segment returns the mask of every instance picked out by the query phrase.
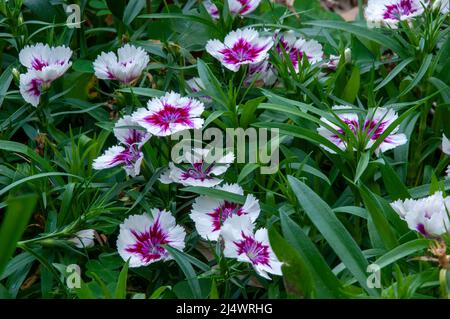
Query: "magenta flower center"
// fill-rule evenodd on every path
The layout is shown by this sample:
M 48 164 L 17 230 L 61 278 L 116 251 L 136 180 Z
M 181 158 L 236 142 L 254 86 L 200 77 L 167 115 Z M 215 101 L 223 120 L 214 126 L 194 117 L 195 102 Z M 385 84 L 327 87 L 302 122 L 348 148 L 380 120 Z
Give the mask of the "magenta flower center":
M 243 15 L 244 14 L 251 10 L 252 8 L 248 0 L 238 0 L 242 7 L 239 12 L 239 13 Z
M 45 67 L 49 65 L 46 61 L 41 60 L 37 58 L 36 58 L 32 61 L 32 65 L 31 63 L 33 69 L 40 71 Z
M 386 9 L 383 15 L 383 19 L 400 20 L 401 15 L 402 16 L 407 16 L 417 11 L 417 9 L 413 8 L 412 5 L 412 1 L 410 0 L 401 0 L 400 3 L 390 5 L 386 5 Z
M 378 139 L 385 130 L 386 128 L 386 122 L 378 122 L 371 120 L 366 120 L 366 122 L 364 126 L 365 131 L 366 130 L 368 135 L 371 136 L 371 139 L 374 140 Z
M 130 130 L 129 129 L 129 133 L 127 137 L 126 135 L 125 142 L 128 145 L 132 145 L 138 143 L 140 143 L 145 137 L 145 133 L 142 131 L 134 129 Z
M 169 243 L 168 234 L 163 231 L 160 225 L 158 218 L 151 227 L 147 231 L 140 233 L 134 230 L 131 231 L 136 240 L 136 243 L 129 245 L 126 249 L 127 252 L 139 255 L 144 262 L 148 262 L 158 260 L 163 257 L 167 256 L 167 251 L 161 246 Z
M 241 205 L 234 203 L 226 201 L 225 201 L 211 213 L 207 214 L 212 217 L 213 229 L 213 231 L 217 231 L 220 230 L 223 223 L 226 219 L 234 215 L 238 215 L 239 216 L 244 214 L 245 213 L 242 208 Z
M 203 181 L 207 179 L 211 179 L 210 173 L 214 166 L 214 164 L 207 165 L 202 161 L 193 164 L 192 168 L 190 168 L 181 175 L 182 179 L 185 180 L 190 178 Z
M 219 52 L 224 55 L 224 61 L 229 64 L 238 64 L 246 62 L 254 62 L 265 48 L 263 47 L 258 47 L 253 45 L 241 37 L 233 46 L 232 48 L 227 48 L 223 49 Z
M 238 250 L 238 255 L 245 254 L 249 258 L 253 265 L 265 265 L 270 267 L 269 260 L 269 246 L 257 241 L 251 236 L 247 236 L 242 232 L 241 234 L 243 238 L 242 240 L 234 242 Z
M 428 235 L 425 229 L 425 228 L 424 224 L 420 223 L 416 226 L 417 231 L 423 235 L 427 237 L 428 237 Z
M 142 155 L 140 150 L 138 149 L 136 145 L 130 145 L 130 146 L 121 152 L 112 159 L 111 164 L 117 163 L 119 162 L 123 163 L 127 166 L 133 166 L 141 156 Z
M 31 80 L 30 85 L 27 91 L 29 93 L 34 96 L 39 97 L 41 94 L 41 88 L 44 82 L 44 81 L 38 78 L 35 78 Z
M 160 127 L 162 131 L 167 131 L 170 127 L 171 124 L 181 124 L 189 127 L 193 127 L 193 123 L 190 118 L 190 110 L 189 106 L 181 107 L 175 107 L 169 104 L 165 104 L 163 109 L 155 113 L 145 117 L 144 120 L 149 123 Z

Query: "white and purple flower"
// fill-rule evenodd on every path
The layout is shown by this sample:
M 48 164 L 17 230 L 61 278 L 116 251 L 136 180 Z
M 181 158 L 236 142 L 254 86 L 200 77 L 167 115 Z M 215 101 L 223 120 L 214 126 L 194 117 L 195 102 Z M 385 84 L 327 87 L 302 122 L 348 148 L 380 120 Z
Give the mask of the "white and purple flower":
M 182 251 L 185 246 L 185 239 L 186 233 L 182 226 L 177 225 L 175 219 L 171 213 L 165 210 L 151 209 L 151 216 L 146 214 L 129 216 L 120 226 L 120 231 L 117 242 L 117 247 L 119 254 L 125 261 L 129 260 L 129 268 L 145 266 L 161 260 L 165 261 L 171 259 L 170 255 L 163 245 L 167 245 Z
M 246 196 L 245 203 L 242 205 L 232 202 L 226 200 L 218 199 L 206 196 L 200 196 L 195 199 L 190 216 L 193 221 L 194 221 L 197 232 L 203 239 L 213 241 L 218 240 L 223 225 L 226 220 L 233 216 L 246 216 L 253 222 L 257 219 L 260 213 L 260 208 L 259 201 L 251 194 Z M 244 195 L 243 189 L 237 184 L 226 184 L 215 188 L 217 189 L 240 195 Z
M 141 165 L 143 158 L 142 147 L 148 140 L 151 136 L 149 133 L 141 129 L 137 128 L 137 124 L 130 116 L 126 116 L 117 122 L 114 128 L 114 133 L 116 137 L 123 145 L 119 145 L 113 146 L 106 150 L 103 155 L 94 160 L 93 164 L 93 168 L 97 170 L 105 169 L 117 166 L 122 165 L 128 175 L 134 177 L 139 175 Z
M 206 45 L 206 51 L 221 62 L 225 67 L 234 72 L 239 70 L 241 65 L 258 63 L 264 60 L 268 56 L 268 52 L 273 45 L 273 40 L 269 37 L 260 37 L 258 32 L 254 29 L 249 28 L 245 29 L 238 29 L 229 33 L 225 38 L 223 43 L 216 39 L 208 41 Z
M 401 218 L 407 222 L 409 228 L 418 232 L 426 237 L 436 237 L 448 233 L 450 223 L 448 215 L 450 211 L 450 198 L 448 197 L 444 198 L 442 192 L 437 192 L 434 194 L 424 198 L 415 200 L 415 199 L 398 200 L 390 204 L 395 211 L 396 211 Z
M 415 17 L 420 15 L 424 12 L 424 8 L 428 5 L 428 1 L 412 0 L 369 0 L 366 8 L 365 9 L 365 15 L 366 19 L 370 25 L 385 25 L 393 28 L 397 27 L 398 22 L 410 20 Z
M 363 122 L 360 121 L 357 113 L 351 111 L 351 106 L 333 106 L 333 110 L 350 110 L 346 112 L 335 113 L 343 123 L 353 133 L 357 143 L 363 144 L 364 149 L 370 149 L 372 146 L 386 130 L 398 117 L 397 113 L 393 109 L 379 108 L 370 111 Z M 325 137 L 338 147 L 344 151 L 347 147 L 347 140 L 345 136 L 346 132 L 343 128 L 322 117 L 320 120 L 335 130 L 333 131 L 324 126 L 320 126 L 317 130 L 319 134 Z M 383 141 L 375 150 L 375 154 L 379 154 L 406 143 L 407 139 L 405 134 L 396 134 L 399 128 L 398 125 Z M 327 147 L 322 147 L 331 153 L 336 153 Z M 358 139 L 362 136 L 362 140 Z
M 216 5 L 209 0 L 204 0 L 203 3 L 203 5 L 211 17 L 215 20 L 219 19 L 220 18 L 220 14 L 219 10 Z
M 322 66 L 331 70 L 336 70 L 337 66 L 339 65 L 340 59 L 342 57 L 331 54 L 329 57 L 328 62 L 324 63 Z M 346 48 L 344 52 L 345 63 L 347 63 L 351 61 L 351 49 L 347 48 Z
M 259 275 L 267 279 L 271 279 L 268 274 L 282 275 L 281 268 L 282 264 L 275 255 L 270 245 L 267 229 L 261 228 L 254 233 L 254 225 L 248 216 L 242 215 L 236 215 L 227 219 L 223 225 L 222 234 L 225 243 L 224 256 L 230 258 L 234 258 L 241 262 L 250 263 Z
M 270 63 L 268 58 L 267 58 L 261 62 L 254 64 L 250 64 L 248 70 L 247 75 L 245 79 L 245 84 L 249 85 L 254 82 L 259 83 L 261 80 L 264 85 L 269 86 L 273 85 L 277 79 L 277 74 L 276 70 Z
M 70 67 L 72 63 L 70 59 L 72 55 L 72 50 L 66 46 L 50 47 L 46 44 L 39 43 L 33 46 L 27 46 L 22 49 L 19 54 L 19 62 L 28 69 L 27 73 L 20 75 L 20 92 L 25 101 L 37 107 L 40 101 L 40 98 L 44 90 L 48 89 L 53 81 L 62 76 Z
M 282 58 L 284 57 L 283 50 L 287 54 L 296 72 L 299 72 L 299 67 L 302 63 L 305 56 L 310 64 L 315 64 L 323 59 L 323 52 L 322 45 L 315 40 L 308 40 L 301 38 L 296 38 L 294 31 L 286 31 L 281 34 L 279 41 L 276 47 L 279 54 Z M 277 35 L 277 31 L 275 35 Z
M 228 3 L 229 9 L 232 15 L 239 15 L 243 16 L 248 14 L 254 11 L 259 5 L 261 1 L 262 0 L 228 0 Z
M 196 99 L 185 97 L 181 97 L 180 94 L 173 92 L 168 92 L 162 97 L 149 100 L 146 108 L 141 108 L 132 114 L 132 119 L 152 134 L 158 136 L 167 136 L 188 129 L 200 129 L 205 121 L 200 117 L 204 109 L 204 104 Z
M 111 80 L 117 80 L 126 84 L 131 84 L 140 77 L 143 71 L 147 66 L 150 60 L 148 55 L 142 48 L 127 44 L 117 50 L 117 55 L 113 52 L 102 52 L 96 59 L 93 64 L 96 77 L 100 79 Z
M 195 148 L 190 152 L 184 153 L 181 163 L 177 166 L 172 162 L 169 163 L 169 169 L 160 176 L 160 181 L 166 184 L 175 183 L 179 183 L 185 186 L 195 186 L 212 187 L 221 184 L 222 180 L 216 176 L 223 175 L 234 160 L 234 155 L 232 152 L 224 153 L 218 153 L 213 156 L 210 148 L 208 149 Z

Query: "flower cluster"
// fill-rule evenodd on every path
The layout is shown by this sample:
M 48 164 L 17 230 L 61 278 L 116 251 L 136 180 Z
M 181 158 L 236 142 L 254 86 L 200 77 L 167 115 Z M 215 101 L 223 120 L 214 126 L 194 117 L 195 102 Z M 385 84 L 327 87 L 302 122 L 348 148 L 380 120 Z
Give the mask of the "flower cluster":
M 27 68 L 27 72 L 20 75 L 20 92 L 24 100 L 37 108 L 39 104 L 41 96 L 45 90 L 49 88 L 52 82 L 63 75 L 70 67 L 72 63 L 70 59 L 72 55 L 72 50 L 64 46 L 52 47 L 46 44 L 39 43 L 32 46 L 27 46 L 22 49 L 19 54 L 19 60 L 22 65 Z
M 410 229 L 414 230 L 427 237 L 437 237 L 442 235 L 448 233 L 450 222 L 448 215 L 450 211 L 450 197 L 444 197 L 442 192 L 436 192 L 436 193 L 428 197 L 416 200 L 415 199 L 397 200 L 391 204 L 392 207 L 402 219 L 406 221 Z
M 398 117 L 397 113 L 393 109 L 379 108 L 370 110 L 364 120 L 360 120 L 358 113 L 351 111 L 351 106 L 334 106 L 332 109 L 340 112 L 336 114 L 340 120 L 340 125 L 337 125 L 322 116 L 321 121 L 325 124 L 317 129 L 318 133 L 330 141 L 342 150 L 346 150 L 348 142 L 349 136 L 345 136 L 348 132 L 352 133 L 357 145 L 363 145 L 363 149 L 370 149 Z M 402 133 L 396 134 L 399 128 L 398 125 L 387 135 L 375 150 L 375 154 L 379 154 L 396 147 L 405 144 L 407 141 L 406 135 Z M 325 146 L 322 147 L 331 153 L 335 153 L 334 151 Z M 347 126 L 346 130 L 342 127 Z
M 143 71 L 147 66 L 149 62 L 149 55 L 142 49 L 129 44 L 127 44 L 117 50 L 117 55 L 113 52 L 102 52 L 96 59 L 93 64 L 96 77 L 100 79 L 109 80 L 117 80 L 125 84 L 131 84 L 137 80 L 141 75 Z
M 400 21 L 408 21 L 420 15 L 424 12 L 424 9 L 429 3 L 425 0 L 369 0 L 365 12 L 366 19 L 370 25 L 385 25 L 395 29 Z
M 230 12 L 232 16 L 237 16 L 235 15 L 243 16 L 247 15 L 255 10 L 260 5 L 261 0 L 227 0 L 228 7 Z M 205 8 L 211 17 L 212 19 L 216 20 L 220 18 L 220 14 L 219 10 L 216 5 L 209 0 L 203 0 L 203 4 Z
M 133 177 L 139 175 L 140 171 L 141 163 L 143 159 L 142 146 L 150 139 L 151 134 L 141 129 L 133 119 L 129 116 L 125 116 L 117 122 L 114 128 L 114 134 L 121 145 L 113 146 L 106 150 L 104 154 L 96 159 L 93 164 L 94 169 L 99 170 L 114 167 L 122 164 L 127 174 Z

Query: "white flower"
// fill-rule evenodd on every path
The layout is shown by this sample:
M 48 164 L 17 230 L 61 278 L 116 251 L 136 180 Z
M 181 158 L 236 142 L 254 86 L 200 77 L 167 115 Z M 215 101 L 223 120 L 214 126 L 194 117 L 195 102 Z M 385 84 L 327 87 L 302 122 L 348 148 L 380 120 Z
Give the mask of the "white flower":
M 74 237 L 73 237 L 67 240 L 72 243 L 76 247 L 81 249 L 86 248 L 90 248 L 94 246 L 95 230 L 91 229 L 86 229 L 88 230 L 81 230 L 74 234 Z
M 262 0 L 228 0 L 228 4 L 230 12 L 234 15 L 238 14 L 242 16 L 246 15 L 254 11 L 259 5 L 261 1 Z
M 104 154 L 93 161 L 93 169 L 100 170 L 110 168 L 119 165 L 123 165 L 127 175 L 134 177 L 139 175 L 141 164 L 143 159 L 142 146 L 150 139 L 151 135 L 147 132 L 138 128 L 138 124 L 128 115 L 120 119 L 116 124 L 113 130 L 116 137 L 122 145 L 113 146 L 106 150 Z
M 140 171 L 141 164 L 143 159 L 143 154 L 141 150 L 135 146 L 126 147 L 117 145 L 119 146 L 113 146 L 106 150 L 104 154 L 94 160 L 93 165 L 93 169 L 99 170 L 111 168 L 119 165 L 123 165 L 123 167 L 128 175 L 132 177 L 139 175 Z
M 448 216 L 448 213 L 450 209 L 450 198 L 444 198 L 442 192 L 436 192 L 435 194 L 418 200 L 410 199 L 406 199 L 405 201 L 399 200 L 391 203 L 392 208 L 398 213 L 401 218 L 407 222 L 409 228 L 418 232 L 427 237 L 434 237 L 443 235 L 448 231 L 450 224 Z
M 209 0 L 204 0 L 203 3 L 203 5 L 211 17 L 215 20 L 219 19 L 220 17 L 220 13 L 216 5 Z
M 263 228 L 258 230 L 254 233 L 254 225 L 248 216 L 243 215 L 239 216 L 232 216 L 225 221 L 222 232 L 222 236 L 225 244 L 224 252 L 224 256 L 230 258 L 235 258 L 241 262 L 250 263 L 259 275 L 270 280 L 269 274 L 282 275 L 281 268 L 282 264 L 275 255 L 270 245 L 267 229 Z
M 170 212 L 164 210 L 152 209 L 151 216 L 146 214 L 129 216 L 120 226 L 120 231 L 117 242 L 117 247 L 119 254 L 125 261 L 129 260 L 129 268 L 146 266 L 154 262 L 161 260 L 165 261 L 171 259 L 170 255 L 162 245 L 168 245 L 174 248 L 182 251 L 186 245 L 184 241 L 186 234 L 182 226 L 176 225 L 175 219 Z
M 225 67 L 234 72 L 239 70 L 241 65 L 258 63 L 264 60 L 268 56 L 268 52 L 273 44 L 273 40 L 268 37 L 265 38 L 259 37 L 259 33 L 255 30 L 251 28 L 245 29 L 238 29 L 229 33 L 225 38 L 224 42 L 215 39 L 207 41 L 206 51 L 221 62 Z
M 427 1 L 413 0 L 369 0 L 366 8 L 365 9 L 365 16 L 369 25 L 384 25 L 389 26 L 392 28 L 396 28 L 399 21 L 409 20 L 422 14 L 428 3 Z
M 445 154 L 450 155 L 450 140 L 444 135 L 446 134 L 443 134 L 442 141 L 442 150 Z
M 146 129 L 151 134 L 159 136 L 166 136 L 188 129 L 200 129 L 205 121 L 200 117 L 204 109 L 204 104 L 196 99 L 185 97 L 181 97 L 180 94 L 173 92 L 167 92 L 163 97 L 150 99 L 147 104 L 147 108 L 141 108 L 132 114 L 133 120 Z
M 39 43 L 33 46 L 27 46 L 20 51 L 19 58 L 21 64 L 27 67 L 27 73 L 20 75 L 20 92 L 25 101 L 36 107 L 37 107 L 40 101 L 40 97 L 44 90 L 48 89 L 53 81 L 62 76 L 68 69 L 71 65 L 70 59 L 72 52 L 70 49 L 64 46 L 50 47 L 46 44 Z
M 308 40 L 301 38 L 296 38 L 295 33 L 292 31 L 282 32 L 279 41 L 277 45 L 277 50 L 280 56 L 284 59 L 284 55 L 283 51 L 285 52 L 291 61 L 294 68 L 296 72 L 299 72 L 299 68 L 305 55 L 310 64 L 315 64 L 323 59 L 323 52 L 322 45 L 315 40 Z M 275 35 L 276 36 L 278 32 L 276 32 Z
M 380 108 L 369 111 L 363 123 L 361 123 L 357 114 L 351 111 L 343 113 L 337 113 L 337 115 L 344 124 L 348 126 L 349 130 L 353 133 L 357 143 L 364 143 L 364 149 L 370 149 L 386 130 L 398 117 L 397 113 L 393 109 Z M 320 120 L 335 130 L 340 136 L 324 126 L 320 126 L 317 130 L 319 134 L 325 137 L 338 147 L 344 151 L 347 147 L 347 141 L 341 137 L 345 137 L 346 132 L 343 128 L 330 122 L 330 121 L 323 117 Z M 405 134 L 396 134 L 399 128 L 398 125 L 389 135 L 384 138 L 383 142 L 376 148 L 375 153 L 377 155 L 391 149 L 404 144 L 408 141 Z M 351 109 L 351 106 L 334 106 L 332 110 L 340 110 Z M 324 146 L 322 147 L 331 153 L 336 152 Z
M 70 68 L 71 64 L 70 59 L 72 55 L 72 50 L 66 46 L 50 47 L 46 44 L 39 43 L 33 46 L 26 46 L 19 52 L 19 62 L 29 70 L 39 71 L 41 78 L 51 82 L 61 76 Z
M 368 114 L 364 123 L 364 127 L 363 129 L 369 138 L 369 141 L 367 145 L 366 149 L 370 148 L 380 137 L 386 130 L 398 117 L 397 113 L 392 109 L 380 108 L 376 108 L 375 111 L 371 110 Z M 379 155 L 379 154 L 396 147 L 404 144 L 408 141 L 405 134 L 396 134 L 399 129 L 398 125 L 383 141 L 378 147 L 375 151 L 375 154 Z
M 207 149 L 195 148 L 190 152 L 183 153 L 184 157 L 182 160 L 185 164 L 176 166 L 173 162 L 169 162 L 169 170 L 167 171 L 161 176 L 160 181 L 167 184 L 174 183 L 179 183 L 185 186 L 197 186 L 212 187 L 218 185 L 223 180 L 213 176 L 218 176 L 224 174 L 230 165 L 234 160 L 234 154 L 231 152 L 225 153 L 217 151 L 213 156 L 212 149 Z
M 117 50 L 117 55 L 113 52 L 102 52 L 96 59 L 93 64 L 95 74 L 99 79 L 116 80 L 129 85 L 131 83 L 140 77 L 143 71 L 147 66 L 149 62 L 149 56 L 142 48 L 127 44 Z
M 114 134 L 119 141 L 125 145 L 130 146 L 135 145 L 139 147 L 139 148 L 143 146 L 150 138 L 151 134 L 140 128 L 137 122 L 134 121 L 131 116 L 127 115 L 117 121 L 113 130 Z
M 34 106 L 37 107 L 40 101 L 40 98 L 44 90 L 49 87 L 49 83 L 48 83 L 41 78 L 41 74 L 37 71 L 31 70 L 24 74 L 20 74 L 20 92 L 24 100 Z
M 220 235 L 223 223 L 232 216 L 239 215 L 237 216 L 245 215 L 253 222 L 257 219 L 260 213 L 260 207 L 259 202 L 253 195 L 249 194 L 246 198 L 244 205 L 239 204 L 225 200 L 204 196 L 200 196 L 195 199 L 190 216 L 193 221 L 194 221 L 196 229 L 199 235 L 206 240 L 216 241 Z M 215 188 L 217 189 L 240 195 L 244 195 L 243 189 L 237 184 L 226 184 Z

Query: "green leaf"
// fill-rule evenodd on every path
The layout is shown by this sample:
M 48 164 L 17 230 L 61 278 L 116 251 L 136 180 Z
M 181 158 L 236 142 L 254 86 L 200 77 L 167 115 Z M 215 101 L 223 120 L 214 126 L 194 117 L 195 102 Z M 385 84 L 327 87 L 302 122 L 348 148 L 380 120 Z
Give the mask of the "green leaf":
M 247 163 L 242 169 L 239 174 L 237 181 L 238 184 L 242 182 L 247 176 L 260 167 L 260 165 L 256 163 Z
M 205 91 L 214 101 L 219 103 L 226 107 L 228 104 L 228 97 L 223 90 L 221 84 L 210 69 L 201 59 L 197 59 L 197 65 L 198 73 L 205 87 Z
M 346 267 L 354 276 L 366 292 L 372 296 L 377 296 L 380 294 L 374 289 L 370 289 L 367 285 L 367 276 L 366 271 L 368 263 L 357 244 L 346 229 L 334 214 L 329 206 L 313 191 L 309 187 L 292 176 L 288 176 L 288 180 L 297 199 L 307 215 L 326 240 L 330 246 Z
M 122 21 L 122 18 L 124 13 L 126 1 L 124 0 L 105 0 L 108 7 L 108 8 L 115 17 Z
M 374 263 L 378 265 L 381 269 L 405 257 L 420 251 L 422 251 L 428 247 L 430 243 L 430 241 L 426 239 L 418 239 L 402 244 L 395 248 L 391 250 L 377 259 Z
M 83 178 L 72 174 L 55 172 L 52 172 L 48 173 L 41 173 L 23 178 L 12 183 L 5 187 L 0 190 L 0 196 L 4 195 L 6 193 L 12 189 L 24 183 L 26 183 L 30 181 L 42 178 L 44 178 L 52 176 L 68 176 L 76 178 L 82 180 Z
M 406 94 L 419 84 L 419 83 L 425 75 L 429 68 L 432 62 L 433 55 L 429 54 L 424 60 L 415 77 L 414 78 L 408 85 L 399 95 L 398 97 L 404 96 Z
M 2 274 L 5 267 L 16 249 L 17 242 L 19 241 L 23 233 L 34 210 L 37 200 L 37 196 L 34 194 L 30 194 L 12 198 L 7 201 L 8 205 L 5 217 L 0 228 L 0 245 L 1 249 L 0 260 L 0 275 Z
M 357 165 L 354 181 L 356 183 L 360 178 L 365 171 L 369 163 L 370 159 L 370 154 L 369 152 L 365 152 L 363 153 L 362 153 Z
M 144 0 L 132 0 L 131 2 L 130 0 L 126 7 L 124 13 L 123 21 L 125 25 L 130 25 L 137 16 L 146 5 L 146 1 Z
M 305 25 L 308 25 L 339 30 L 351 33 L 355 35 L 375 42 L 383 46 L 390 48 L 401 56 L 406 56 L 407 52 L 403 46 L 398 42 L 392 39 L 394 37 L 390 37 L 381 33 L 380 29 L 368 29 L 367 27 L 363 27 L 346 22 L 336 21 L 307 21 L 302 23 Z
M 367 210 L 371 217 L 378 234 L 382 241 L 386 249 L 391 249 L 397 246 L 398 244 L 397 240 L 390 226 L 386 217 L 383 213 L 383 208 L 380 203 L 378 203 L 377 199 L 372 193 L 366 186 L 361 184 L 358 187 L 360 193 Z
M 190 261 L 186 258 L 186 254 L 168 245 L 165 245 L 165 248 L 177 263 L 183 272 L 186 278 L 191 291 L 194 298 L 198 299 L 202 298 L 202 292 L 199 281 L 197 275 L 192 266 Z
M 343 100 L 344 100 L 350 103 L 353 103 L 357 97 L 360 86 L 360 72 L 359 68 L 355 66 L 353 69 L 352 73 L 344 89 L 343 96 L 342 95 Z
M 313 296 L 315 288 L 312 279 L 311 275 L 301 257 L 293 247 L 284 239 L 281 236 L 273 227 L 269 231 L 269 238 L 271 246 L 275 254 L 280 261 L 283 262 L 282 269 L 284 284 L 289 297 L 296 298 L 309 298 Z
M 148 88 L 134 87 L 136 88 L 123 88 L 116 91 L 133 94 L 141 96 L 150 97 L 160 97 L 164 95 L 166 93 L 165 92 L 154 89 Z
M 311 273 L 316 289 L 316 298 L 335 298 L 342 297 L 341 289 L 341 285 L 338 279 L 335 277 L 327 263 L 314 244 L 299 226 L 293 221 L 292 221 L 284 211 L 280 211 L 280 216 L 283 235 L 292 247 L 294 247 L 302 258 Z
M 375 93 L 377 91 L 393 80 L 403 69 L 413 61 L 414 61 L 414 58 L 410 57 L 412 58 L 408 58 L 399 63 L 388 75 L 382 82 L 378 84 L 376 88 L 374 89 Z
M 1 108 L 4 98 L 11 83 L 13 78 L 12 71 L 14 64 L 10 64 L 4 71 L 0 77 L 0 108 Z
M 388 193 L 392 200 L 403 199 L 410 198 L 411 197 L 408 190 L 404 184 L 400 179 L 392 167 L 385 160 L 385 164 L 381 168 L 381 172 L 384 184 Z
M 144 14 L 139 16 L 138 18 L 147 19 L 183 19 L 198 23 L 203 24 L 210 27 L 214 29 L 216 28 L 215 24 L 210 20 L 203 18 L 202 17 L 189 14 L 179 13 L 154 13 L 152 14 Z
M 88 60 L 78 59 L 73 62 L 72 67 L 74 70 L 83 73 L 94 73 L 92 62 Z
M 115 298 L 118 299 L 124 299 L 126 298 L 127 288 L 127 280 L 129 263 L 128 261 L 124 263 L 123 267 L 120 273 L 115 291 Z

